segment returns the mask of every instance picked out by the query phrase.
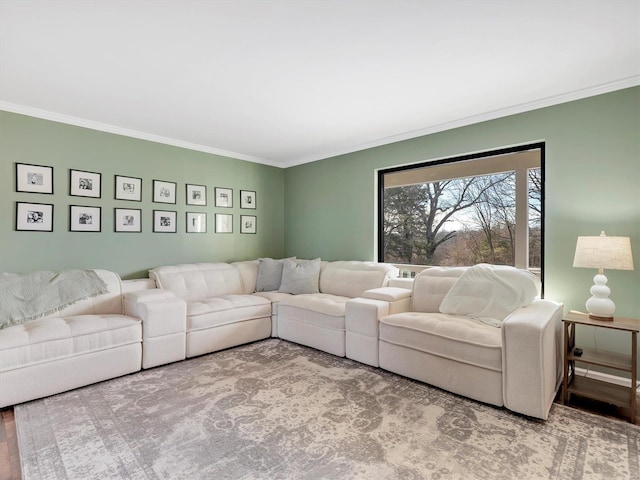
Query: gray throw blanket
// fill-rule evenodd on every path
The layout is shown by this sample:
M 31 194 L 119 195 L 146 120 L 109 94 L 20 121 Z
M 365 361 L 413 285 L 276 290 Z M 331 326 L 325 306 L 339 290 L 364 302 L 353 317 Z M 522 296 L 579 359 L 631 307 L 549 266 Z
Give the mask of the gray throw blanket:
M 40 271 L 23 274 L 9 273 L 0 273 L 0 328 L 16 325 L 35 318 L 53 313 L 80 300 L 108 292 L 106 283 L 93 271 L 87 270 L 69 270 L 57 273 L 46 271 Z

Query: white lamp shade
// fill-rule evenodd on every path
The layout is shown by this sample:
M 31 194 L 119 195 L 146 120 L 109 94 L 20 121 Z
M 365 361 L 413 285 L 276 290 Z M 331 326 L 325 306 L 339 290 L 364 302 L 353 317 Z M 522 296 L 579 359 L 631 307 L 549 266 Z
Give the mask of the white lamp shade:
M 603 231 L 600 236 L 584 236 L 578 237 L 573 265 L 575 267 L 621 270 L 634 270 L 630 238 L 628 237 L 620 237 L 606 236 Z

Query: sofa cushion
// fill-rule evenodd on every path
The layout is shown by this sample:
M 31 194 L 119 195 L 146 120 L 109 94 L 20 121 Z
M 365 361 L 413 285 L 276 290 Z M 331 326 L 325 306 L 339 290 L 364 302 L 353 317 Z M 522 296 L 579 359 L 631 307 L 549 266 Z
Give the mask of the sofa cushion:
M 187 303 L 187 332 L 253 319 L 271 316 L 271 303 L 266 299 L 256 295 L 225 295 L 227 296 L 213 297 L 193 302 Z
M 397 275 L 398 269 L 391 264 L 357 261 L 337 261 L 328 263 L 323 268 L 320 275 L 320 291 L 324 293 L 354 298 L 362 295 L 364 291 L 381 287 L 386 286 L 388 279 Z
M 429 312 L 434 313 L 439 312 L 439 308 L 442 301 L 448 292 L 459 278 L 467 269 L 467 267 L 433 267 L 421 271 L 415 278 L 413 284 L 413 292 L 410 310 L 417 312 Z
M 259 258 L 258 273 L 256 283 L 256 292 L 275 291 L 279 290 L 281 283 L 284 263 L 285 259 Z M 290 257 L 289 260 L 294 260 L 296 257 Z
M 384 317 L 380 321 L 380 340 L 393 344 L 403 346 L 460 362 L 481 367 L 500 372 L 502 368 L 502 346 L 501 331 L 478 320 L 462 316 L 455 316 L 439 313 L 404 312 Z
M 297 295 L 281 300 L 278 307 L 278 316 L 297 320 L 334 329 L 344 330 L 345 326 L 345 318 L 346 302 L 351 298 L 326 294 L 308 294 L 306 295 Z
M 67 317 L 39 319 L 5 329 L 0 330 L 0 372 L 11 369 L 108 349 L 119 346 L 142 342 L 142 323 L 136 318 L 115 314 L 102 314 L 100 315 L 82 315 Z
M 244 294 L 244 286 L 240 271 L 235 266 L 224 263 L 198 263 L 158 267 L 150 270 L 148 275 L 156 281 L 157 287 L 172 291 L 176 296 L 189 302 L 218 296 Z
M 456 315 L 464 315 L 482 319 L 489 323 L 499 326 L 502 320 L 519 307 L 528 305 L 538 296 L 540 281 L 536 276 L 528 271 L 507 266 L 500 266 L 484 264 L 478 264 L 468 269 L 455 283 L 444 298 L 440 306 L 440 312 Z
M 279 290 L 281 292 L 295 294 L 308 294 L 319 293 L 319 281 L 321 262 L 319 258 L 311 260 L 302 260 L 284 259 L 281 284 Z
M 292 295 L 288 293 L 279 292 L 275 291 L 276 292 L 256 292 L 254 295 L 262 297 L 266 299 L 271 302 L 272 308 L 272 315 L 277 315 L 278 310 L 277 309 L 280 301 L 287 298 L 291 297 Z

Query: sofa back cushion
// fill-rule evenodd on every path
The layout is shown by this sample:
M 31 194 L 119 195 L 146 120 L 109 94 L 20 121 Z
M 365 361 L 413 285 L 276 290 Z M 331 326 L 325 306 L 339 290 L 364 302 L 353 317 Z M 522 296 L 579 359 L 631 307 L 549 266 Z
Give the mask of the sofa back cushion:
M 324 264 L 321 270 L 319 284 L 321 293 L 331 294 L 353 298 L 361 296 L 364 291 L 372 289 L 386 286 L 389 279 L 398 275 L 398 269 L 392 265 L 381 263 L 358 261 L 337 261 Z
M 231 264 L 221 263 L 196 263 L 159 267 L 149 270 L 149 277 L 154 279 L 158 288 L 172 291 L 178 297 L 188 301 L 195 301 L 213 297 L 245 293 L 243 282 L 239 269 Z
M 469 267 L 435 267 L 422 270 L 415 278 L 413 284 L 413 293 L 411 303 L 411 311 L 430 313 L 435 313 L 439 312 L 440 304 L 449 291 L 456 282 L 467 269 Z
M 231 264 L 237 268 L 239 272 L 243 282 L 244 294 L 253 294 L 257 288 L 257 278 L 259 270 L 259 265 L 258 260 L 248 260 L 244 261 L 234 262 Z
M 117 273 L 105 270 L 95 269 L 94 271 L 105 283 L 107 287 L 107 293 L 102 294 L 79 301 L 54 313 L 42 318 L 55 317 L 53 318 L 90 314 L 123 314 L 122 285 L 121 279 Z

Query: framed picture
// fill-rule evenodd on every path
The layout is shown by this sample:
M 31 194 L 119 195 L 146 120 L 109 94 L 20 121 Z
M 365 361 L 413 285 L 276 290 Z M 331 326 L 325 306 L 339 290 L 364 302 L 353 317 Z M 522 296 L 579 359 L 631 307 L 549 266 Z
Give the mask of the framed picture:
M 240 190 L 240 207 L 243 209 L 256 209 L 256 192 L 254 191 Z
M 53 204 L 48 204 L 32 203 L 16 202 L 16 230 L 21 231 L 32 231 L 53 232 Z
M 186 233 L 206 233 L 207 229 L 207 213 L 191 212 L 186 212 Z
M 101 207 L 94 207 L 70 205 L 70 223 L 69 230 L 73 232 L 101 232 Z
M 53 194 L 53 167 L 45 166 L 16 163 L 16 192 L 29 192 L 36 193 Z
M 215 214 L 215 233 L 233 233 L 233 214 Z
M 167 203 L 176 204 L 176 183 L 158 180 L 153 180 L 153 202 L 160 203 Z
M 142 192 L 141 188 L 142 184 L 142 179 L 140 178 L 115 175 L 115 199 L 119 200 L 138 201 L 142 200 Z
M 114 208 L 114 217 L 115 221 L 114 228 L 114 232 L 126 232 L 139 233 L 142 231 L 141 224 L 141 209 L 134 209 Z
M 177 219 L 177 212 L 175 211 L 153 210 L 153 232 L 160 233 L 177 233 L 176 217 Z
M 256 234 L 256 229 L 257 217 L 252 215 L 240 215 L 240 234 Z
M 70 190 L 69 194 L 72 196 L 77 196 L 99 198 L 101 197 L 101 174 L 99 173 L 75 170 L 71 169 L 70 172 Z
M 224 207 L 228 208 L 233 207 L 233 190 L 229 188 L 225 188 L 215 187 L 215 207 Z
M 186 203 L 189 205 L 195 205 L 206 206 L 206 186 L 200 185 L 186 184 Z

